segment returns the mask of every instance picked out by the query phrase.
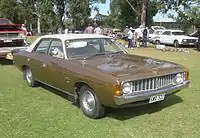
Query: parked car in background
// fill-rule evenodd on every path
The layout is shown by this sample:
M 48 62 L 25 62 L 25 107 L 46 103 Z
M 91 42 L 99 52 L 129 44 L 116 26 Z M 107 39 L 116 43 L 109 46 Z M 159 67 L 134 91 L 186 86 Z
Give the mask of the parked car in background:
M 190 82 L 189 79 L 189 71 L 181 65 L 174 63 L 142 56 L 130 55 L 126 52 L 125 48 L 118 44 L 110 37 L 102 35 L 88 34 L 62 34 L 58 35 L 47 35 L 40 37 L 25 51 L 21 51 L 14 54 L 14 65 L 23 72 L 24 78 L 29 86 L 33 87 L 40 83 L 47 85 L 70 95 L 74 98 L 74 102 L 79 103 L 80 107 L 85 115 L 91 118 L 98 118 L 105 115 L 107 107 L 117 108 L 133 106 L 158 102 L 164 100 L 167 96 L 175 93 L 188 86 Z
M 24 48 L 24 38 L 25 40 L 24 32 L 21 28 L 22 24 L 14 24 L 9 20 L 6 18 L 0 18 L 0 57 L 6 58 L 8 59 L 12 59 L 12 55 L 11 52 L 12 50 Z
M 158 30 L 154 30 L 153 33 L 149 33 L 148 37 L 149 41 L 149 42 L 154 43 L 156 42 L 156 38 L 159 37 L 160 33 L 161 35 L 163 31 L 166 31 L 163 29 L 159 30 L 158 28 Z
M 161 33 L 163 34 L 158 35 L 160 36 L 156 38 L 155 42 L 163 44 L 171 45 L 175 45 L 173 46 L 178 47 L 184 45 L 191 46 L 195 46 L 198 41 L 198 38 L 196 37 L 192 37 L 186 34 L 184 31 L 180 30 L 166 30 Z

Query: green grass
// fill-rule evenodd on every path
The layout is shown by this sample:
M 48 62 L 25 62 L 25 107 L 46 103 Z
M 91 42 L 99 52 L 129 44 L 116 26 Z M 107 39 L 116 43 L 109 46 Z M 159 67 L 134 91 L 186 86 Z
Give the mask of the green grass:
M 108 116 L 102 119 L 96 120 L 89 119 L 82 114 L 81 110 L 66 99 L 66 96 L 56 91 L 44 86 L 35 88 L 28 87 L 22 78 L 22 73 L 12 65 L 12 62 L 1 60 L 0 63 L 0 138 L 10 138 L 14 137 L 18 138 L 29 137 L 43 137 L 88 138 L 92 138 L 96 137 L 105 138 L 116 137 L 114 138 L 145 137 L 189 137 L 187 138 L 195 137 L 199 137 L 200 133 L 200 65 L 198 59 L 200 58 L 200 54 L 194 50 L 191 49 L 189 54 L 172 52 L 163 52 L 155 50 L 151 48 L 145 49 L 135 49 L 130 51 L 131 53 L 163 59 L 176 62 L 186 66 L 190 69 L 191 81 L 192 81 L 190 87 L 181 91 L 175 95 L 168 97 L 165 101 L 158 103 L 135 108 L 117 109 L 110 109 Z

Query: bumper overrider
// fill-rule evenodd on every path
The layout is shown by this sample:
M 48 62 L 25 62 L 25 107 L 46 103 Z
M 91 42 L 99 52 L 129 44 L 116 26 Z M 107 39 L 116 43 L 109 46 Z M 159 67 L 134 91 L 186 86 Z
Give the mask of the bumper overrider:
M 188 79 L 187 81 L 185 81 L 181 84 L 176 85 L 160 89 L 156 90 L 153 90 L 146 93 L 133 95 L 129 96 L 123 96 L 125 95 L 119 96 L 115 96 L 115 104 L 119 106 L 122 105 L 135 103 L 133 102 L 140 102 L 144 101 L 149 100 L 151 96 L 157 96 L 155 95 L 165 94 L 166 96 L 175 93 L 184 88 L 187 88 L 189 86 L 190 82 Z

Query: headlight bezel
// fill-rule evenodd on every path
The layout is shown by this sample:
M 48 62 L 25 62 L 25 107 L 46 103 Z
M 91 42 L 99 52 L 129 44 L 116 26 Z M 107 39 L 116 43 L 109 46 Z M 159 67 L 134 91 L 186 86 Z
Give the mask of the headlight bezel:
M 185 72 L 181 73 L 177 73 L 174 78 L 174 82 L 172 82 L 176 85 L 178 85 L 184 83 L 185 79 L 186 80 L 185 76 Z
M 123 82 L 121 85 L 121 90 L 122 94 L 126 94 L 124 95 L 132 93 L 133 87 L 133 86 L 132 82 Z

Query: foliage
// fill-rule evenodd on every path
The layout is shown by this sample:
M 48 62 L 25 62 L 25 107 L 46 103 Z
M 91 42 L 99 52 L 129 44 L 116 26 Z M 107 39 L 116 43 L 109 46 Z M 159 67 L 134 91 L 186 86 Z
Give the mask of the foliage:
M 183 24 L 183 28 L 190 28 L 192 25 L 196 27 L 196 28 L 200 28 L 200 4 L 196 3 L 195 5 L 189 6 L 191 7 L 183 11 L 179 11 L 179 12 L 178 16 L 177 21 L 182 23 Z
M 134 11 L 133 10 L 125 0 L 124 1 L 120 0 L 112 0 L 111 5 L 111 17 L 113 22 L 116 28 L 117 27 L 124 27 L 124 25 L 128 25 L 136 27 L 139 25 L 140 25 L 140 15 L 137 14 L 141 12 L 141 8 L 142 4 L 141 0 L 129 0 L 129 1 L 133 7 L 134 7 L 137 12 L 137 13 Z M 146 17 L 147 24 L 150 24 L 152 21 L 153 16 L 157 13 L 159 9 L 156 7 L 158 7 L 157 5 L 158 3 L 154 1 L 150 1 L 148 2 L 147 11 L 147 19 Z

